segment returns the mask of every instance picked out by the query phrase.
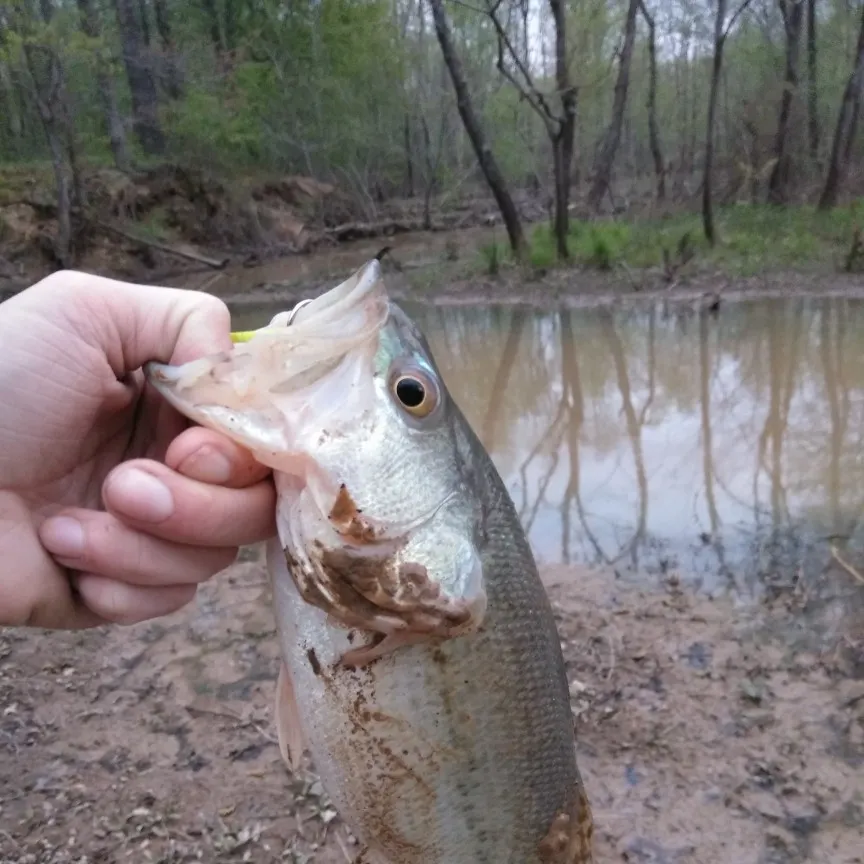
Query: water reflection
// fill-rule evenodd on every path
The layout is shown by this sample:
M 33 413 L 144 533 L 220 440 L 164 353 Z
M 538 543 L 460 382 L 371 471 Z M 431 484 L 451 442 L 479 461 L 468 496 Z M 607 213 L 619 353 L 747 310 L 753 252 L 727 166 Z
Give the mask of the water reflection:
M 861 431 L 864 427 L 864 302 L 833 299 L 726 303 L 719 314 L 663 304 L 614 311 L 607 309 L 542 312 L 521 307 L 407 306 L 427 335 L 448 384 L 506 480 L 540 563 L 612 563 L 620 572 L 674 569 L 710 590 L 729 587 L 750 595 L 770 580 L 825 559 L 828 539 L 842 548 L 857 539 L 864 496 Z M 271 312 L 245 311 L 243 326 L 258 326 Z
M 860 430 L 864 419 L 864 362 L 857 350 L 864 330 L 864 306 L 857 301 L 803 301 L 730 304 L 719 314 L 650 307 L 616 312 L 601 310 L 540 313 L 524 309 L 415 307 L 410 310 L 426 331 L 449 386 L 505 477 L 540 562 L 609 562 L 622 569 L 680 569 L 712 590 L 727 584 L 749 594 L 773 570 L 800 567 L 811 546 L 830 538 L 841 547 L 856 539 L 864 496 Z

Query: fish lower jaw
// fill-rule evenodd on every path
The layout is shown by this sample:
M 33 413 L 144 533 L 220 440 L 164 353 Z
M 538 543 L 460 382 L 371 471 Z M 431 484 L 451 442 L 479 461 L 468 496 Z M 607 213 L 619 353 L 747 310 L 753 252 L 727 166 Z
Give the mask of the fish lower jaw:
M 360 548 L 344 544 L 329 546 L 315 539 L 308 548 L 283 547 L 288 572 L 297 591 L 304 601 L 326 613 L 330 626 L 368 636 L 366 642 L 346 650 L 340 660 L 341 665 L 356 667 L 365 665 L 401 647 L 426 643 L 438 643 L 477 631 L 483 624 L 487 606 L 486 594 L 482 590 L 470 598 L 452 597 L 430 576 L 423 565 L 397 560 L 399 547 L 389 543 L 367 545 Z

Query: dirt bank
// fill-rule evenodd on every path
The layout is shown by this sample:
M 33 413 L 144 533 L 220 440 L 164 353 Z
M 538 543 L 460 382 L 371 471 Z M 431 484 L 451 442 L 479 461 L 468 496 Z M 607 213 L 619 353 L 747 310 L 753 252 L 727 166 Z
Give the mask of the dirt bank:
M 578 725 L 580 761 L 596 813 L 599 861 L 662 864 L 791 864 L 795 862 L 864 862 L 864 620 L 849 597 L 861 588 L 843 571 L 825 573 L 820 592 L 792 591 L 750 611 L 682 592 L 674 575 L 652 590 L 624 582 L 606 571 L 560 567 L 543 573 L 556 607 Z M 355 847 L 307 763 L 307 770 L 293 777 L 280 762 L 270 719 L 278 653 L 262 564 L 254 550 L 202 592 L 196 606 L 162 621 L 125 629 L 79 633 L 0 632 L 0 860 L 8 863 L 237 861 L 345 864 Z
M 864 276 L 853 274 L 809 274 L 797 272 L 774 272 L 755 277 L 737 279 L 715 272 L 696 273 L 669 286 L 658 273 L 645 273 L 637 291 L 625 273 L 567 269 L 536 273 L 514 268 L 494 277 L 466 273 L 465 265 L 432 257 L 438 245 L 450 238 L 445 233 L 431 240 L 426 234 L 405 239 L 394 251 L 395 262 L 385 260 L 384 268 L 389 294 L 397 300 L 436 305 L 525 305 L 541 309 L 594 307 L 669 300 L 695 306 L 755 298 L 806 296 L 864 298 Z M 166 281 L 170 284 L 200 290 L 220 296 L 236 311 L 284 307 L 335 285 L 376 253 L 378 244 L 366 242 L 347 245 L 332 253 L 277 261 L 251 269 L 234 268 L 218 274 L 183 274 Z M 459 232 L 466 259 L 474 245 L 487 236 L 486 228 Z M 414 246 L 423 248 L 423 258 L 413 263 Z
M 161 281 L 167 275 L 199 269 L 216 273 L 226 265 L 241 267 L 275 259 L 308 255 L 316 250 L 332 250 L 356 240 L 377 237 L 379 247 L 391 238 L 423 231 L 459 230 L 480 225 L 496 225 L 499 219 L 494 203 L 485 193 L 471 193 L 436 202 L 428 214 L 422 199 L 357 200 L 333 185 L 305 176 L 243 177 L 227 181 L 198 168 L 163 165 L 128 175 L 112 169 L 90 169 L 83 173 L 82 195 L 86 205 L 72 211 L 72 241 L 68 259 L 57 244 L 58 216 L 50 176 L 28 169 L 0 168 L 0 292 L 8 295 L 66 264 L 90 272 L 143 282 Z M 544 216 L 541 200 L 525 194 L 519 202 L 522 218 L 528 221 Z

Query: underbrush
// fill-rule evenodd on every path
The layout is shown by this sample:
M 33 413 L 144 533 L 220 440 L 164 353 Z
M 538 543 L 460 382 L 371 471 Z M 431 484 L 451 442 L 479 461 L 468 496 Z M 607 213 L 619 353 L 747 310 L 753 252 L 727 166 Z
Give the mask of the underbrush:
M 863 226 L 859 219 L 859 201 L 822 213 L 811 207 L 781 207 L 741 204 L 718 209 L 715 216 L 717 242 L 712 248 L 704 237 L 699 213 L 682 213 L 658 219 L 571 221 L 568 239 L 570 264 L 601 271 L 624 267 L 636 270 L 660 268 L 670 279 L 695 267 L 711 267 L 739 277 L 750 276 L 771 270 L 859 270 L 864 264 Z M 530 234 L 530 266 L 539 270 L 568 265 L 558 259 L 554 234 L 547 223 L 534 226 Z M 505 264 L 513 265 L 513 256 L 505 243 L 497 241 L 480 249 L 480 265 L 491 274 Z

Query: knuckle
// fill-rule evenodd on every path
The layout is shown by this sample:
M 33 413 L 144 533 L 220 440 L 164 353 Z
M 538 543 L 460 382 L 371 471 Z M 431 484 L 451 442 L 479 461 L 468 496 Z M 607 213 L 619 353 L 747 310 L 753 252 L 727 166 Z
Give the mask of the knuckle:
M 196 310 L 216 322 L 221 326 L 223 324 L 230 327 L 230 311 L 226 303 L 221 299 L 213 295 L 201 292 L 196 295 L 193 299 Z
M 219 548 L 217 549 L 209 550 L 209 555 L 201 556 L 200 560 L 201 564 L 199 571 L 196 575 L 195 581 L 199 583 L 206 581 L 231 566 L 236 559 L 238 550 L 237 548 Z

